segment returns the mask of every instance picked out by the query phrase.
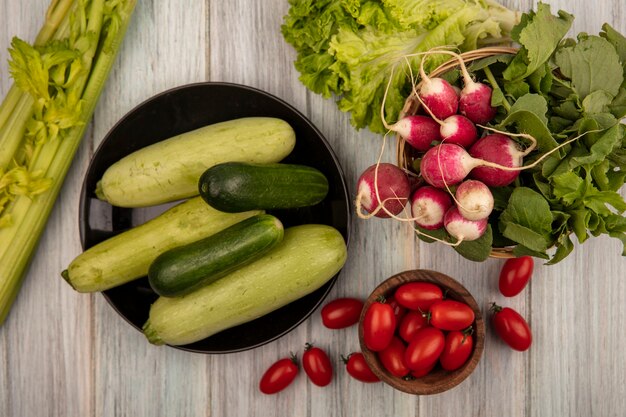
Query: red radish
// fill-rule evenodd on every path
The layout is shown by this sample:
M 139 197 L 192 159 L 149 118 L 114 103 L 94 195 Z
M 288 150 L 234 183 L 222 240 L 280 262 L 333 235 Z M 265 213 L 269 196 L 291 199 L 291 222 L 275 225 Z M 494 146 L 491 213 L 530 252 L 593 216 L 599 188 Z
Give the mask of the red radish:
M 460 183 L 478 163 L 459 145 L 442 143 L 428 150 L 423 157 L 420 166 L 421 175 L 428 184 L 438 188 L 444 188 L 446 184 L 451 185 Z
M 417 189 L 411 198 L 411 204 L 412 216 L 417 224 L 421 227 L 428 230 L 434 230 L 443 227 L 443 219 L 446 212 L 453 204 L 449 194 L 442 190 L 431 186 L 424 186 Z
M 459 211 L 464 218 L 470 220 L 480 220 L 488 218 L 492 211 L 494 206 L 494 199 L 492 194 L 488 187 L 482 182 L 475 180 L 467 180 L 460 184 L 457 188 L 455 196 Z
M 487 123 L 493 119 L 497 113 L 497 109 L 491 106 L 492 90 L 490 87 L 482 83 L 475 82 L 469 78 L 469 82 L 465 80 L 463 89 L 461 92 L 459 104 L 459 112 L 475 123 L 479 124 L 483 124 Z
M 389 129 L 398 133 L 401 137 L 405 139 L 408 144 L 417 150 L 423 152 L 429 149 L 433 141 L 441 141 L 440 130 L 440 126 L 435 120 L 428 116 L 418 115 L 414 115 L 412 116 L 406 116 L 393 125 L 388 127 Z
M 459 99 L 456 92 L 449 82 L 441 78 L 429 78 L 421 71 L 422 82 L 421 87 L 419 92 L 419 96 L 426 107 L 431 111 L 433 115 L 439 119 L 445 119 L 457 113 Z
M 517 168 L 522 166 L 524 153 L 519 148 L 516 142 L 504 135 L 500 134 L 491 134 L 480 139 L 468 150 L 472 157 L 507 167 Z M 504 170 L 491 167 L 481 166 L 471 171 L 471 177 L 481 181 L 491 187 L 497 187 L 509 185 L 519 176 L 519 170 Z
M 475 126 L 470 119 L 461 115 L 452 115 L 441 122 L 440 133 L 441 139 L 446 143 L 457 144 L 465 148 L 470 146 L 478 139 L 478 134 Z
M 459 113 L 465 116 L 473 122 L 479 124 L 484 124 L 492 120 L 497 113 L 497 109 L 491 106 L 492 90 L 489 86 L 479 82 L 475 82 L 471 77 L 462 59 L 459 56 L 459 60 L 464 86 L 460 93 L 459 106 Z
M 469 220 L 463 217 L 456 206 L 454 206 L 447 211 L 444 217 L 444 225 L 448 233 L 460 241 L 472 241 L 478 239 L 485 233 L 488 223 L 487 219 L 478 220 L 478 221 Z
M 391 216 L 382 209 L 381 202 L 384 202 L 384 208 L 395 215 L 401 212 L 409 199 L 410 193 L 410 184 L 406 174 L 401 169 L 394 165 L 389 163 L 382 163 L 378 165 L 373 165 L 366 169 L 360 177 L 358 182 L 357 207 L 357 212 L 360 213 L 360 207 L 362 207 L 369 213 L 381 218 L 386 218 Z

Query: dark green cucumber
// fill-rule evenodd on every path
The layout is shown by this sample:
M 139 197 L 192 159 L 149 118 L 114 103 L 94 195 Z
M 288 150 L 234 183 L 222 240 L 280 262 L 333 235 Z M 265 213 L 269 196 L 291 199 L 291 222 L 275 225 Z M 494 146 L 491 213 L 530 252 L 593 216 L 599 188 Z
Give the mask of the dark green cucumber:
M 328 193 L 328 182 L 326 178 L 320 171 L 307 166 L 288 164 L 259 164 L 231 162 L 217 165 L 205 171 L 199 180 L 199 191 L 202 198 L 215 209 L 230 213 L 242 212 L 252 209 L 280 209 L 304 207 L 314 205 L 322 201 Z
M 270 215 L 258 215 L 242 221 L 207 238 L 165 252 L 156 258 L 149 268 L 149 282 L 154 291 L 161 296 L 172 297 L 184 295 L 210 283 L 259 258 L 282 241 L 284 232 L 282 224 L 278 219 Z

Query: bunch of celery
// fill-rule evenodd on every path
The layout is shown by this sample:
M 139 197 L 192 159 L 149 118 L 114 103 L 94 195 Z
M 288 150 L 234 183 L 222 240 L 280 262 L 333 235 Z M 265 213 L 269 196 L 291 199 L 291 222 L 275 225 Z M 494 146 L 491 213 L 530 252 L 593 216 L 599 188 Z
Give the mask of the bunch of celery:
M 0 325 L 4 321 L 19 290 L 23 276 L 37 244 L 96 104 L 123 38 L 137 0 L 52 0 L 44 25 L 32 46 L 17 38 L 13 39 L 10 50 L 10 71 L 15 82 L 0 107 Z

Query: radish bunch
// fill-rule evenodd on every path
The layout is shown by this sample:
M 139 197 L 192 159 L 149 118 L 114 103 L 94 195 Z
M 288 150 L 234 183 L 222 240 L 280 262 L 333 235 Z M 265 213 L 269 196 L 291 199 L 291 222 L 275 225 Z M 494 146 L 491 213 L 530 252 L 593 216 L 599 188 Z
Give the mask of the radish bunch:
M 491 106 L 492 90 L 488 85 L 473 80 L 460 56 L 450 51 L 432 51 L 455 56 L 459 61 L 462 77 L 462 89 L 441 78 L 427 76 L 420 66 L 421 83 L 413 91 L 425 114 L 405 116 L 391 126 L 384 121 L 384 98 L 381 110 L 382 121 L 388 129 L 398 134 L 421 155 L 419 176 L 406 172 L 394 165 L 379 163 L 368 168 L 358 180 L 357 213 L 362 219 L 374 216 L 414 222 L 421 229 L 416 229 L 417 233 L 453 246 L 480 238 L 487 229 L 489 216 L 494 208 L 494 199 L 489 187 L 502 187 L 514 183 L 521 170 L 534 166 L 559 147 L 548 152 L 528 166 L 523 166 L 523 160 L 536 146 L 536 140 L 530 135 L 501 132 L 482 125 L 493 121 L 498 109 Z M 425 232 L 443 228 L 457 242 L 445 242 Z M 530 145 L 523 151 L 510 136 L 521 136 L 531 141 Z M 410 217 L 398 217 L 410 202 Z M 363 209 L 370 214 L 363 214 Z

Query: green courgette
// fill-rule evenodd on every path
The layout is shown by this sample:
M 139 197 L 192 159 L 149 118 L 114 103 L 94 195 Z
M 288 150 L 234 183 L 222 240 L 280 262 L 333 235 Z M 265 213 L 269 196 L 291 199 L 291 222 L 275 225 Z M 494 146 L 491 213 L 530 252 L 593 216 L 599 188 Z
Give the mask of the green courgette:
M 147 275 L 150 264 L 161 254 L 167 250 L 205 238 L 248 218 L 260 214 L 260 210 L 236 214 L 223 213 L 208 206 L 199 196 L 176 206 L 147 222 L 104 241 L 90 248 L 73 260 L 62 274 L 63 278 L 78 292 L 92 292 L 106 290 Z
M 97 185 L 96 193 L 99 198 L 119 207 L 144 207 L 177 200 L 198 195 L 198 179 L 206 169 L 217 164 L 230 161 L 264 163 L 278 162 L 288 155 L 295 146 L 295 133 L 287 122 L 276 118 L 254 117 L 233 120 L 206 126 L 151 145 L 132 153 L 109 167 Z
M 148 320 L 143 327 L 145 335 L 151 343 L 158 344 L 183 345 L 203 339 L 223 330 L 258 318 L 316 290 L 333 277 L 342 267 L 346 261 L 347 251 L 343 237 L 336 229 L 325 225 L 303 225 L 285 229 L 283 241 L 263 257 L 202 288 L 181 297 L 172 298 L 160 297 L 151 307 Z
M 314 205 L 322 201 L 328 193 L 328 182 L 325 176 L 318 170 L 307 166 L 290 164 L 257 164 L 249 163 L 229 162 L 214 166 L 203 173 L 199 182 L 199 191 L 202 198 L 213 207 L 219 210 L 232 213 L 255 209 L 280 209 L 304 207 Z
M 247 219 L 202 240 L 179 247 L 174 248 L 158 256 L 151 265 L 148 272 L 150 286 L 159 295 L 169 297 L 184 295 L 204 286 L 259 258 L 282 240 L 284 232 L 282 224 L 276 217 L 269 215 L 259 215 Z

